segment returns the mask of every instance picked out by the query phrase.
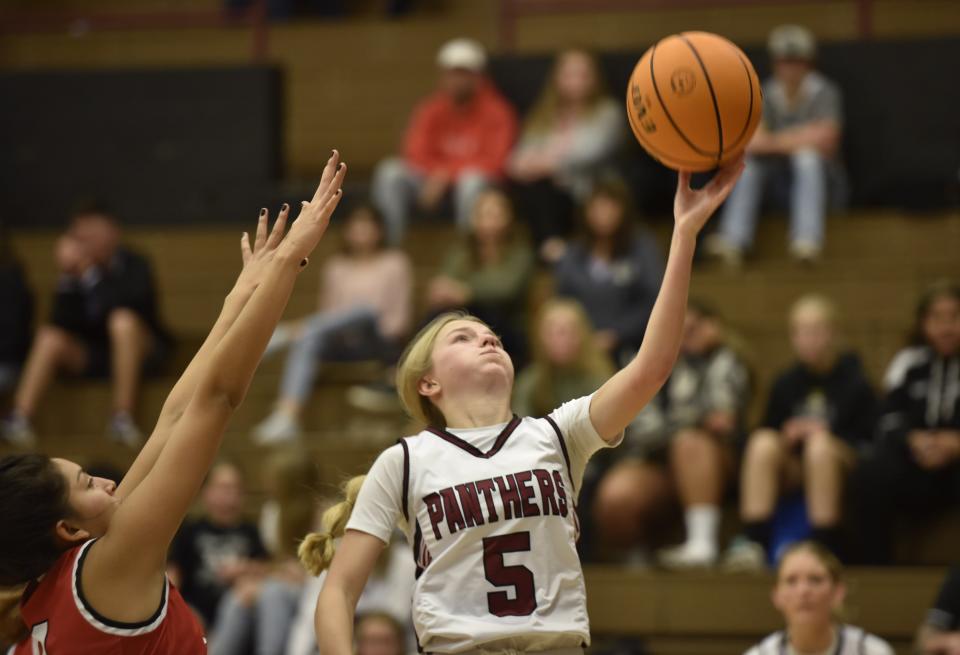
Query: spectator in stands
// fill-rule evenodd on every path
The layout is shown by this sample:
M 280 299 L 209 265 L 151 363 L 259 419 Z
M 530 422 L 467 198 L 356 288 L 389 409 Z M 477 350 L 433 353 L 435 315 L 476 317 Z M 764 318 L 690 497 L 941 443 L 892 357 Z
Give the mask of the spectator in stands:
M 0 309 L 0 388 L 0 395 L 5 395 L 15 387 L 21 368 L 29 350 L 34 307 L 33 296 L 27 282 L 22 266 L 15 256 L 4 227 L 0 224 Z
M 672 569 L 712 565 L 717 557 L 722 497 L 734 470 L 734 444 L 741 437 L 750 393 L 750 372 L 717 312 L 703 304 L 693 301 L 687 309 L 680 355 L 670 378 L 656 399 L 646 407 L 631 427 L 628 442 L 633 452 L 612 467 L 600 482 L 594 506 L 594 518 L 602 534 L 614 545 L 632 545 L 649 540 L 644 538 L 657 517 L 678 497 L 684 510 L 686 542 L 659 554 L 662 563 Z
M 574 207 L 585 200 L 598 176 L 611 173 L 614 158 L 624 139 L 625 129 L 622 105 L 607 94 L 596 57 L 587 50 L 575 48 L 561 52 L 537 101 L 527 116 L 521 137 L 511 156 L 507 167 L 520 216 L 530 224 L 533 243 L 540 249 L 542 259 L 554 262 L 558 256 L 559 237 L 567 238 L 573 230 Z
M 200 518 L 186 521 L 178 533 L 171 548 L 168 573 L 186 601 L 196 610 L 210 631 L 216 628 L 218 607 L 223 596 L 232 588 L 249 588 L 262 577 L 268 555 L 255 525 L 244 519 L 245 497 L 243 477 L 239 469 L 233 464 L 222 462 L 212 468 L 202 491 L 201 500 L 203 512 Z
M 957 506 L 960 501 L 960 284 L 945 280 L 932 286 L 923 296 L 918 305 L 911 346 L 894 356 L 884 378 L 885 395 L 877 432 L 878 442 L 872 457 L 864 461 L 857 474 L 858 512 L 867 562 L 873 564 L 889 563 L 896 515 L 906 512 L 914 515 Z
M 585 204 L 582 235 L 566 248 L 555 269 L 557 295 L 575 299 L 583 305 L 597 333 L 595 339 L 600 348 L 616 360 L 632 357 L 641 343 L 663 274 L 663 259 L 655 240 L 647 230 L 636 225 L 630 192 L 620 181 L 607 180 L 596 184 Z
M 750 436 L 745 450 L 741 471 L 741 514 L 745 536 L 733 544 L 726 563 L 732 568 L 760 569 L 764 568 L 771 540 L 771 525 L 780 493 L 801 489 L 805 492 L 807 512 L 813 531 L 813 539 L 834 552 L 838 551 L 845 481 L 856 460 L 857 454 L 871 439 L 876 417 L 876 399 L 858 355 L 840 350 L 836 310 L 830 301 L 818 295 L 807 295 L 796 301 L 790 312 L 789 326 L 791 343 L 796 361 L 776 378 L 771 389 L 762 426 Z
M 344 227 L 342 252 L 327 259 L 321 271 L 321 291 L 318 311 L 310 317 L 278 326 L 266 352 L 271 354 L 283 347 L 290 346 L 280 387 L 280 395 L 270 416 L 254 428 L 254 438 L 261 444 L 275 443 L 294 439 L 301 433 L 300 414 L 312 388 L 319 364 L 326 359 L 352 360 L 375 359 L 391 365 L 400 350 L 400 343 L 410 329 L 413 280 L 411 261 L 404 252 L 386 247 L 384 225 L 380 214 L 371 206 L 363 205 L 356 208 L 347 216 Z
M 458 227 L 465 231 L 469 228 L 470 216 L 477 194 L 502 177 L 509 153 L 516 137 L 517 125 L 514 111 L 485 75 L 486 53 L 481 45 L 469 39 L 458 38 L 446 43 L 439 51 L 437 61 L 440 71 L 439 89 L 420 104 L 413 113 L 404 138 L 402 157 L 388 159 L 380 163 L 374 173 L 372 191 L 375 203 L 385 216 L 390 243 L 397 244 L 402 240 L 413 207 L 430 212 L 438 212 L 444 199 L 450 196 Z
M 268 496 L 260 511 L 260 537 L 272 557 L 272 565 L 264 577 L 252 577 L 235 586 L 226 593 L 218 608 L 216 629 L 210 634 L 210 655 L 283 654 L 285 650 L 307 577 L 295 555 L 300 540 L 313 529 L 321 508 L 318 502 L 319 477 L 316 465 L 306 452 L 298 448 L 277 452 L 265 462 L 264 481 Z
M 810 31 L 798 25 L 784 25 L 772 30 L 768 46 L 775 74 L 763 86 L 763 121 L 747 147 L 746 169 L 723 210 L 718 230 L 706 243 L 708 252 L 723 259 L 731 266 L 739 266 L 745 253 L 752 245 L 762 201 L 767 190 L 775 192 L 775 198 L 785 196 L 788 200 L 790 219 L 789 252 L 796 260 L 809 263 L 816 261 L 822 251 L 825 217 L 829 203 L 843 204 L 844 175 L 839 156 L 843 123 L 841 92 L 835 84 L 815 69 L 816 41 Z
M 960 567 L 954 567 L 948 574 L 939 592 L 933 607 L 929 609 L 923 623 L 918 630 L 914 651 L 919 655 L 960 655 Z
M 798 542 L 787 549 L 780 561 L 773 593 L 773 605 L 784 617 L 786 628 L 768 636 L 748 651 L 745 655 L 768 655 L 814 653 L 829 653 L 837 655 L 894 655 L 892 647 L 882 639 L 857 627 L 840 623 L 837 617 L 841 610 L 846 592 L 841 564 L 833 554 L 818 542 Z
M 521 416 L 544 416 L 567 401 L 588 395 L 601 386 L 614 372 L 610 358 L 597 348 L 590 323 L 581 305 L 575 301 L 566 299 L 551 299 L 542 307 L 534 328 L 531 342 L 533 362 L 518 374 L 514 387 L 514 409 Z
M 355 622 L 355 649 L 356 655 L 405 655 L 407 639 L 405 626 L 389 613 L 381 612 L 370 612 L 358 616 Z
M 428 283 L 426 303 L 430 317 L 454 309 L 465 309 L 485 322 L 500 335 L 504 347 L 515 362 L 524 362 L 526 350 L 525 335 L 525 318 L 529 287 L 534 269 L 534 257 L 518 225 L 509 199 L 501 190 L 489 189 L 480 194 L 476 200 L 470 220 L 470 232 L 450 250 L 440 273 Z
M 34 441 L 31 421 L 42 395 L 58 370 L 97 377 L 110 376 L 113 386 L 113 412 L 108 424 L 108 435 L 129 446 L 136 446 L 143 438 L 132 417 L 142 371 L 158 368 L 169 345 L 168 337 L 159 320 L 152 268 L 147 259 L 122 245 L 120 227 L 114 215 L 102 205 L 89 203 L 76 208 L 72 215 L 67 233 L 58 240 L 55 254 L 60 276 L 49 322 L 36 335 L 15 396 L 13 413 L 3 422 L 3 434 L 9 440 L 26 445 Z

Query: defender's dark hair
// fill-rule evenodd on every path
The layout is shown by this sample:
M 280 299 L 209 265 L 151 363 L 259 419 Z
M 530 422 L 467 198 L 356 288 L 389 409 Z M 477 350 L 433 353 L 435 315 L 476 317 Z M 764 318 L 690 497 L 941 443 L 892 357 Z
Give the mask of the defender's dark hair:
M 950 298 L 960 303 L 960 283 L 947 279 L 941 279 L 928 287 L 920 297 L 916 307 L 914 325 L 908 339 L 911 345 L 927 345 L 927 339 L 924 331 L 923 324 L 934 303 L 942 298 Z
M 62 550 L 55 537 L 56 522 L 71 515 L 68 485 L 59 469 L 48 456 L 39 454 L 23 454 L 0 457 L 0 519 L 5 527 L 0 533 L 0 586 L 15 586 L 37 578 L 47 572 L 61 554 Z

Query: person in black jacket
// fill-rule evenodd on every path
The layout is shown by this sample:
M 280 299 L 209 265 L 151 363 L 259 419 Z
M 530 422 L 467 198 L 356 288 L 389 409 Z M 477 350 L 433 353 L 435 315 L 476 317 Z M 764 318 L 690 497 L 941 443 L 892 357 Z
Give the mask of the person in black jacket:
M 18 374 L 29 350 L 34 307 L 33 296 L 27 282 L 21 265 L 14 255 L 4 228 L 0 224 L 0 394 L 7 394 L 15 386 Z
M 840 523 L 845 479 L 856 459 L 857 450 L 871 438 L 876 412 L 876 400 L 858 356 L 851 352 L 838 352 L 836 330 L 836 312 L 831 302 L 820 296 L 808 295 L 795 302 L 790 314 L 790 338 L 797 362 L 777 377 L 770 392 L 763 425 L 750 436 L 745 450 L 741 473 L 741 515 L 746 539 L 737 540 L 728 555 L 727 564 L 735 568 L 756 568 L 762 565 L 770 544 L 772 516 L 781 491 L 803 487 L 814 539 L 835 552 L 838 548 L 838 527 Z
M 933 285 L 923 296 L 918 306 L 911 346 L 899 352 L 891 362 L 884 379 L 885 395 L 877 432 L 878 443 L 872 456 L 863 463 L 857 476 L 856 491 L 865 559 L 868 564 L 890 564 L 892 539 L 898 513 L 917 515 L 960 505 L 960 284 L 945 281 Z
M 120 245 L 120 228 L 112 214 L 100 206 L 91 204 L 78 208 L 72 215 L 68 231 L 56 243 L 55 258 L 61 272 L 49 320 L 37 333 L 15 395 L 13 412 L 3 423 L 3 437 L 21 445 L 30 445 L 34 438 L 30 422 L 43 393 L 58 370 L 81 375 L 110 377 L 113 383 L 113 413 L 108 424 L 108 432 L 115 439 L 132 446 L 140 442 L 142 436 L 131 418 L 143 364 L 159 362 L 168 339 L 158 317 L 153 273 L 149 262 L 144 257 Z

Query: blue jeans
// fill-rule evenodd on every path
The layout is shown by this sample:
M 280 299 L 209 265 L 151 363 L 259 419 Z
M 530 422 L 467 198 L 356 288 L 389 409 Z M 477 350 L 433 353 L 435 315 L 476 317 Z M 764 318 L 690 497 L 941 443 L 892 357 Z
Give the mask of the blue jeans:
M 801 149 L 788 156 L 748 156 L 744 172 L 723 208 L 718 232 L 729 243 L 742 250 L 747 250 L 752 246 L 764 193 L 771 185 L 785 187 L 788 203 L 790 220 L 789 237 L 791 243 L 804 243 L 816 246 L 822 246 L 828 199 L 828 178 L 831 173 L 831 162 L 825 159 L 814 149 Z
M 411 211 L 417 201 L 417 197 L 425 178 L 423 174 L 413 169 L 399 158 L 389 158 L 379 163 L 374 172 L 371 191 L 372 200 L 384 217 L 389 242 L 396 245 L 402 241 Z M 473 206 L 478 195 L 492 183 L 487 173 L 477 170 L 464 170 L 458 176 L 451 189 L 453 205 L 457 227 L 464 232 L 468 230 Z
M 333 359 L 331 351 L 333 345 L 344 345 L 343 351 L 349 350 L 353 359 L 368 358 L 381 358 L 384 350 L 384 339 L 379 335 L 376 313 L 370 308 L 359 306 L 354 308 L 333 312 L 319 312 L 306 319 L 302 335 L 290 348 L 282 376 L 280 391 L 282 398 L 303 402 L 309 396 L 322 358 Z
M 259 595 L 251 606 L 242 605 L 232 593 L 228 592 L 220 602 L 214 630 L 210 636 L 209 655 L 245 655 L 252 651 L 253 655 L 281 655 L 285 652 L 287 640 L 293 620 L 296 615 L 301 591 L 301 586 L 270 578 L 263 582 Z

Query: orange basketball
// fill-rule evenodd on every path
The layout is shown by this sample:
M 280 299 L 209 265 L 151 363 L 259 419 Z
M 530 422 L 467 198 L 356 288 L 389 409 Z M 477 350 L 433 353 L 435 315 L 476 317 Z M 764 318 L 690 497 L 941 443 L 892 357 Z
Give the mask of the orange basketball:
M 627 109 L 630 125 L 638 141 L 651 156 L 672 169 L 692 171 L 707 171 L 723 164 L 737 156 L 745 147 L 759 124 L 762 108 L 760 84 L 756 72 L 744 53 L 732 42 L 715 34 L 704 32 L 685 32 L 664 38 L 649 49 L 640 59 L 631 75 L 627 91 Z

